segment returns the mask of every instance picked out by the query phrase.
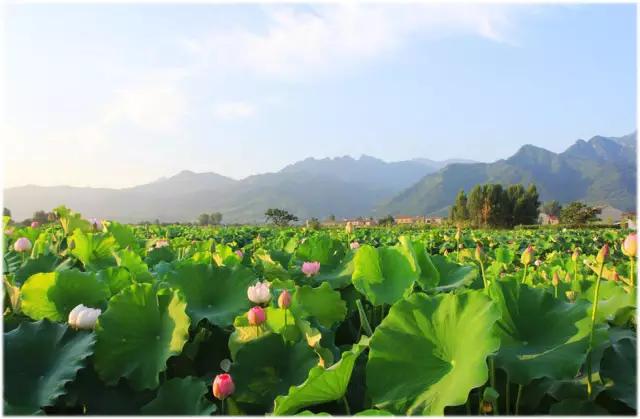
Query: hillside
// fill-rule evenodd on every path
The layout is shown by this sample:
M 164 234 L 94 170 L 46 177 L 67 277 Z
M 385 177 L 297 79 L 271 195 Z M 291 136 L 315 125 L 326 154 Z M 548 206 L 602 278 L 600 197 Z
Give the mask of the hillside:
M 615 207 L 625 210 L 634 210 L 636 203 L 636 133 L 622 137 L 607 137 L 597 136 L 587 141 L 579 140 L 562 153 L 556 153 L 531 145 L 524 145 L 512 157 L 491 163 L 459 164 L 451 164 L 435 173 L 428 175 L 390 200 L 376 208 L 375 214 L 399 213 L 414 214 L 446 214 L 458 191 L 463 188 L 467 192 L 477 183 L 500 183 L 506 185 L 516 183 L 536 183 L 542 201 L 555 199 L 563 203 L 575 200 L 581 200 L 587 202 L 606 202 Z

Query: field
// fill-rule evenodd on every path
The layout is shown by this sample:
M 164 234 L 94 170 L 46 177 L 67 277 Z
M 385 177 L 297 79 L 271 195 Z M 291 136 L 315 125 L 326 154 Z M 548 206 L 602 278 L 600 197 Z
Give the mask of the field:
M 615 229 L 457 230 L 452 228 L 414 229 L 378 228 L 315 230 L 297 227 L 252 227 L 128 226 L 113 222 L 90 222 L 62 207 L 54 223 L 30 227 L 11 226 L 4 219 L 4 414 L 46 414 L 298 415 L 397 415 L 636 414 L 636 344 L 635 235 L 625 242 L 630 231 Z

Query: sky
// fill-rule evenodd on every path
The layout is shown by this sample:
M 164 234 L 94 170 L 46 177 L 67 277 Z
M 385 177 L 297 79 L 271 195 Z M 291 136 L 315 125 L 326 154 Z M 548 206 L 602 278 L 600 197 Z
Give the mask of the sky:
M 28 184 L 121 187 L 144 183 L 185 170 L 214 172 L 235 178 L 276 170 L 303 158 L 370 155 L 386 160 L 463 158 L 489 162 L 508 157 L 527 142 L 559 153 L 577 140 L 599 135 L 622 136 L 636 130 L 636 5 L 475 5 L 406 4 L 402 5 L 363 4 L 355 5 L 202 4 L 198 5 L 36 4 L 9 5 L 6 14 L 6 102 L 7 130 L 4 141 L 4 187 Z

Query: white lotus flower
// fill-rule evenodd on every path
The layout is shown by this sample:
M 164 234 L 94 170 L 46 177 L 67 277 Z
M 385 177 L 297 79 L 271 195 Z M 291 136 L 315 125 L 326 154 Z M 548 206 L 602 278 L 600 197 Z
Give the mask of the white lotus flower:
M 101 313 L 101 309 L 95 309 L 87 307 L 82 304 L 80 304 L 73 309 L 69 314 L 68 321 L 69 325 L 77 329 L 91 330 L 94 329 L 97 320 Z
M 271 298 L 270 287 L 270 283 L 266 282 L 259 282 L 254 285 L 249 287 L 247 291 L 247 295 L 250 301 L 257 304 L 261 304 L 269 302 Z

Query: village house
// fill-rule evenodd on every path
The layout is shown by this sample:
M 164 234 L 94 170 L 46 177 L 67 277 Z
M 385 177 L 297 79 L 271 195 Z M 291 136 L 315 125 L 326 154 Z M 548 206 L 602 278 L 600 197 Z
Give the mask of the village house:
M 540 213 L 539 218 L 539 224 L 544 225 L 552 225 L 559 224 L 559 219 L 557 216 L 553 215 L 549 215 L 544 213 Z
M 435 225 L 440 224 L 444 221 L 442 217 L 427 216 L 416 216 L 400 215 L 394 217 L 395 223 L 400 225 L 403 224 L 424 224 Z

